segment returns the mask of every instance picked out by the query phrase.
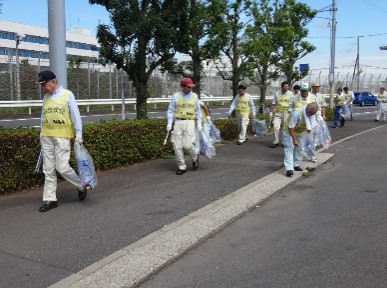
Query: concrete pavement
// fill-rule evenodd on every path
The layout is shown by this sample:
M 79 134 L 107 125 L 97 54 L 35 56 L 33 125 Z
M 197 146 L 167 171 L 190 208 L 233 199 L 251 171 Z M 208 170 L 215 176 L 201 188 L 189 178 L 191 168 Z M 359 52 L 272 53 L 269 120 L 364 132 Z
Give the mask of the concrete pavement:
M 202 159 L 199 171 L 188 171 L 185 175 L 175 176 L 175 160 L 157 160 L 99 174 L 100 185 L 89 196 L 85 202 L 78 202 L 73 188 L 66 182 L 60 183 L 58 195 L 59 207 L 44 214 L 37 212 L 41 197 L 41 189 L 26 191 L 20 194 L 0 198 L 0 231 L 2 235 L 0 255 L 7 265 L 1 268 L 1 287 L 96 287 L 129 287 L 147 277 L 255 205 L 301 175 L 286 179 L 281 170 L 283 150 L 279 148 L 273 149 L 268 148 L 273 135 L 251 139 L 241 147 L 233 143 L 217 146 L 217 156 L 212 159 Z M 380 125 L 367 120 L 356 119 L 345 128 L 332 131 L 333 140 Z M 328 154 L 321 154 L 318 164 L 332 156 Z M 276 178 L 278 187 L 272 183 Z M 315 166 L 310 161 L 307 166 Z

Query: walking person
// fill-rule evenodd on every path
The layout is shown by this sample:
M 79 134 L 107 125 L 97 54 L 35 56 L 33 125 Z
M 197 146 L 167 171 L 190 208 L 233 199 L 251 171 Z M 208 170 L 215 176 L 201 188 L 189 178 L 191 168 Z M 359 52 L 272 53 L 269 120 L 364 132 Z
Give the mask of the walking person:
M 239 129 L 239 133 L 237 143 L 238 145 L 242 145 L 248 138 L 246 136 L 247 127 L 249 123 L 249 116 L 251 112 L 253 119 L 255 119 L 256 113 L 256 107 L 254 102 L 250 94 L 246 93 L 247 87 L 242 84 L 238 86 L 238 92 L 239 94 L 235 96 L 233 100 L 229 109 L 228 116 L 231 117 L 233 111 L 235 110 L 236 117 L 237 123 Z
M 354 120 L 353 119 L 352 113 L 352 109 L 354 98 L 354 93 L 351 91 L 350 91 L 348 87 L 344 87 L 343 90 L 343 92 L 347 101 L 347 105 L 349 109 L 350 113 L 350 121 Z
M 337 90 L 337 94 L 335 98 L 335 113 L 334 117 L 333 124 L 332 128 L 337 128 L 339 122 L 340 120 L 340 128 L 344 127 L 345 122 L 345 118 L 341 114 L 344 108 L 344 105 L 346 105 L 346 98 L 344 93 L 342 93 L 342 88 L 338 88 Z
M 315 102 L 295 108 L 292 112 L 289 118 L 285 123 L 283 131 L 284 159 L 284 164 L 287 178 L 293 176 L 293 170 L 298 171 L 304 171 L 300 166 L 302 159 L 302 150 L 303 142 L 305 138 L 305 134 L 310 133 L 313 127 L 311 126 L 310 117 L 314 116 L 318 109 L 318 104 Z
M 375 118 L 374 121 L 377 122 L 379 121 L 381 114 L 383 114 L 383 121 L 387 120 L 386 119 L 387 107 L 387 92 L 386 92 L 384 87 L 381 87 L 380 89 L 380 93 L 378 94 L 378 98 L 377 113 Z
M 315 94 L 308 92 L 310 91 L 309 84 L 307 83 L 302 83 L 300 87 L 300 94 L 294 95 L 291 100 L 291 108 L 292 106 L 294 110 L 298 108 L 306 105 L 317 101 Z M 317 162 L 316 154 L 314 144 L 314 137 L 313 133 L 304 133 L 303 136 L 304 137 L 303 142 L 307 142 L 309 143 L 307 151 L 303 151 L 305 154 L 305 156 L 309 156 L 310 160 L 315 163 Z M 311 116 L 310 117 L 310 121 L 312 124 L 312 126 L 315 126 L 315 115 Z M 300 147 L 303 148 L 305 147 Z
M 325 122 L 326 118 L 326 108 L 327 106 L 326 101 L 324 95 L 319 92 L 320 91 L 320 87 L 321 85 L 317 82 L 313 82 L 311 85 L 311 93 L 315 96 L 317 104 L 318 104 L 318 110 L 316 114 L 316 118 L 320 120 L 321 120 L 321 117 Z
M 294 85 L 293 88 L 293 94 L 296 95 L 300 93 L 300 86 L 298 85 Z
M 187 150 L 191 157 L 193 170 L 197 170 L 199 166 L 199 156 L 195 148 L 195 120 L 198 131 L 202 129 L 202 117 L 201 108 L 198 95 L 191 90 L 196 86 L 190 78 L 184 78 L 180 81 L 181 91 L 174 94 L 171 98 L 167 113 L 167 131 L 170 132 L 172 128 L 172 124 L 174 123 L 173 131 L 171 139 L 178 168 L 176 175 L 181 175 L 186 173 L 187 166 L 185 162 L 184 154 L 184 150 Z
M 51 71 L 47 70 L 39 73 L 39 82 L 42 88 L 46 93 L 43 99 L 43 104 L 41 116 L 41 128 L 40 139 L 43 157 L 43 171 L 45 176 L 45 180 L 43 196 L 44 205 L 39 208 L 39 212 L 45 212 L 58 206 L 56 193 L 57 187 L 57 177 L 56 170 L 65 179 L 71 183 L 77 188 L 79 199 L 83 201 L 86 197 L 89 187 L 82 187 L 82 181 L 75 171 L 70 167 L 69 163 L 71 148 L 70 140 L 75 137 L 75 142 L 80 144 L 83 142 L 82 137 L 82 122 L 79 110 L 74 96 L 72 92 L 62 87 L 56 78 L 56 75 Z
M 282 127 L 287 120 L 288 117 L 292 110 L 292 107 L 290 106 L 291 98 L 293 97 L 293 93 L 289 89 L 289 82 L 285 81 L 281 83 L 281 90 L 277 91 L 274 96 L 272 101 L 272 105 L 270 107 L 270 111 L 269 116 L 272 120 L 274 131 L 274 140 L 270 148 L 276 148 L 279 144 L 279 133 Z

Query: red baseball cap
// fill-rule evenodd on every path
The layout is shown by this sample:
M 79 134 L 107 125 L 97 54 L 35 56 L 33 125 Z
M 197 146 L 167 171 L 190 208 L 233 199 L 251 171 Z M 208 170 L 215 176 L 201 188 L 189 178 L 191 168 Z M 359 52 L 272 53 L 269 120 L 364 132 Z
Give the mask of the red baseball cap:
M 195 87 L 196 86 L 193 82 L 191 78 L 184 78 L 180 81 L 180 85 L 185 85 L 191 88 Z

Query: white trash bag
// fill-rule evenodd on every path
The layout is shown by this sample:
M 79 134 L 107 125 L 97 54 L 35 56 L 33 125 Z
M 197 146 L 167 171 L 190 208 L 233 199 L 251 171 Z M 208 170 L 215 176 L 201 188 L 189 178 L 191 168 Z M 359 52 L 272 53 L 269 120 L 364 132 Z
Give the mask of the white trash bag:
M 82 182 L 82 187 L 89 186 L 92 188 L 96 187 L 98 183 L 97 174 L 96 176 L 93 160 L 91 156 L 87 150 L 82 144 L 76 143 L 74 145 L 74 149 L 75 157 L 77 164 L 77 170 Z

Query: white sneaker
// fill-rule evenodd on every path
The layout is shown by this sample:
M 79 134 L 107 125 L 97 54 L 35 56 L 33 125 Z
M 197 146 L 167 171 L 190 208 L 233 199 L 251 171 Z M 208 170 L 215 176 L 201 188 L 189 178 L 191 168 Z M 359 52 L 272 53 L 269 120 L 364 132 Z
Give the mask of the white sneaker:
M 313 163 L 317 163 L 317 159 L 315 157 L 311 157 L 311 160 Z

